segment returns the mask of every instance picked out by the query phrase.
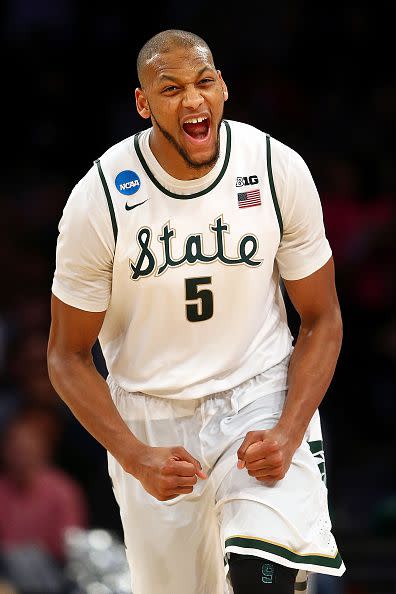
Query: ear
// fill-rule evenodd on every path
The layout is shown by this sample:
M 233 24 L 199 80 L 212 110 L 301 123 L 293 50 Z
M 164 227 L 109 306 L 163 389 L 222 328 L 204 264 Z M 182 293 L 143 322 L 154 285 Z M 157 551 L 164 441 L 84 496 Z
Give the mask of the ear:
M 148 102 L 142 89 L 140 88 L 136 88 L 135 91 L 135 95 L 136 107 L 139 114 L 142 118 L 147 119 L 151 116 Z
M 228 98 L 228 91 L 227 86 L 224 81 L 220 70 L 217 70 L 217 73 L 223 90 L 223 94 L 224 100 L 225 102 Z

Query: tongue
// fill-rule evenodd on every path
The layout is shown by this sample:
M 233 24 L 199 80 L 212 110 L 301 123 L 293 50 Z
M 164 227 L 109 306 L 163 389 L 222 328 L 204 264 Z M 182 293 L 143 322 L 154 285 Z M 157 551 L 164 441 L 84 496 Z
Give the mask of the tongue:
M 206 136 L 207 132 L 207 125 L 204 121 L 199 123 L 185 123 L 183 126 L 184 131 L 190 136 L 194 138 L 203 138 Z

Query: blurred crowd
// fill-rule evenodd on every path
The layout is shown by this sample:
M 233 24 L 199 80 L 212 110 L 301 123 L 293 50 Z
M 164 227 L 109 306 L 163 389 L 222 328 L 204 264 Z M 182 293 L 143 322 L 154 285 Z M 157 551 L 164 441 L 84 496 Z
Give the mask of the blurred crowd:
M 3 143 L 7 148 L 0 192 L 0 251 L 3 255 L 2 290 L 0 294 L 0 555 L 16 547 L 36 543 L 60 564 L 64 563 L 63 535 L 68 526 L 107 528 L 122 537 L 120 522 L 107 475 L 105 451 L 80 426 L 54 392 L 47 375 L 46 351 L 50 318 L 50 296 L 58 222 L 69 193 L 99 155 L 111 145 L 147 125 L 135 113 L 133 92 L 136 85 L 135 54 L 149 37 L 164 28 L 182 28 L 196 32 L 207 40 L 231 92 L 224 117 L 253 124 L 300 152 L 310 168 L 321 196 L 327 233 L 335 259 L 338 291 L 344 320 L 344 342 L 335 377 L 321 407 L 326 448 L 330 507 L 336 537 L 347 566 L 345 594 L 389 594 L 393 592 L 396 543 L 396 476 L 392 470 L 396 448 L 394 421 L 396 414 L 395 382 L 396 334 L 394 256 L 396 174 L 391 156 L 396 107 L 396 94 L 387 31 L 391 28 L 385 13 L 380 16 L 360 3 L 346 2 L 332 12 L 290 0 L 266 7 L 265 22 L 248 12 L 245 23 L 238 13 L 224 16 L 220 8 L 202 2 L 198 9 L 171 1 L 162 5 L 150 22 L 142 9 L 115 2 L 103 12 L 89 2 L 8 0 L 3 11 L 2 38 L 6 58 L 3 73 L 8 89 L 3 110 Z M 98 344 L 93 353 L 100 373 L 107 374 Z M 296 333 L 299 319 L 288 302 L 291 329 Z M 323 587 L 322 593 L 336 593 L 332 585 Z

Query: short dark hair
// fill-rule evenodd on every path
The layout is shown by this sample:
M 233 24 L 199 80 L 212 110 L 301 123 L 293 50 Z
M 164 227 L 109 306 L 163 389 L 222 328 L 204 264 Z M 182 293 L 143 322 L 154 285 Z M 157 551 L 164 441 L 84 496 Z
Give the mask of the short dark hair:
M 207 52 L 213 64 L 213 59 L 211 51 L 207 43 L 199 36 L 191 32 L 175 29 L 169 29 L 161 32 L 150 38 L 143 46 L 139 52 L 137 58 L 137 73 L 140 85 L 143 87 L 142 80 L 142 73 L 144 68 L 147 63 L 155 54 L 166 53 L 177 47 L 185 48 L 198 47 L 203 47 Z

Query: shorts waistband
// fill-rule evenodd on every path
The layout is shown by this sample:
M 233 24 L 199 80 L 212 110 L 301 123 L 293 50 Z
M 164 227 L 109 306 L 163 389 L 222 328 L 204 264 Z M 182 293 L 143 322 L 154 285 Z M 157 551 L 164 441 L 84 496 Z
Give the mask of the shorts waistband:
M 183 409 L 191 410 L 210 400 L 228 398 L 232 400 L 233 404 L 233 408 L 240 409 L 261 397 L 268 395 L 286 391 L 287 387 L 285 378 L 278 382 L 269 381 L 265 371 L 264 372 L 246 380 L 239 384 L 226 390 L 213 393 L 198 398 L 186 399 L 181 399 L 165 397 L 153 395 L 138 391 L 134 392 L 130 392 L 121 387 L 111 375 L 106 378 L 112 395 L 121 398 L 126 398 L 130 397 L 148 399 L 159 404 L 167 402 Z

